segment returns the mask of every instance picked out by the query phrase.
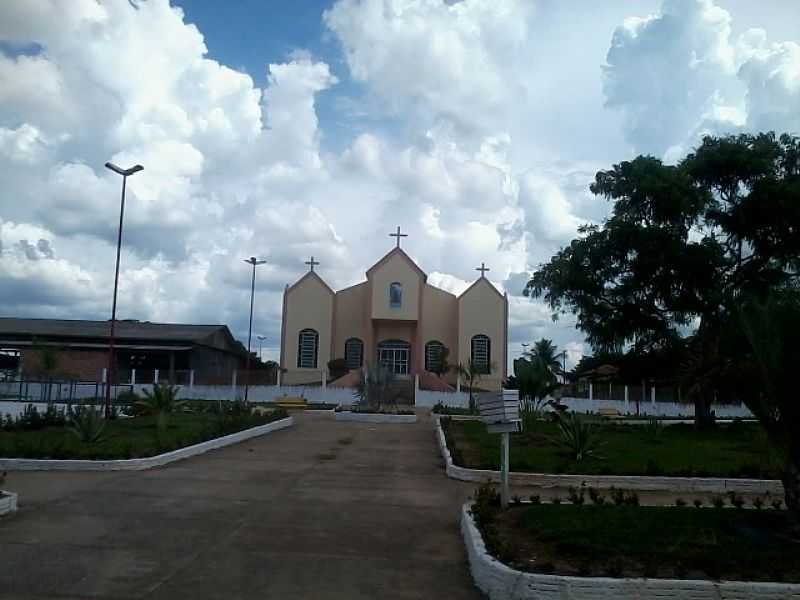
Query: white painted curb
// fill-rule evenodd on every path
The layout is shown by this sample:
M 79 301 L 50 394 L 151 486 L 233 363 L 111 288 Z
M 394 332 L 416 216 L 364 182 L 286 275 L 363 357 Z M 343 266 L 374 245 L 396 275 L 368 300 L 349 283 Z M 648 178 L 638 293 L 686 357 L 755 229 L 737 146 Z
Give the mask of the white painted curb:
M 0 490 L 0 516 L 12 513 L 17 511 L 17 506 L 18 496 L 16 493 Z
M 547 488 L 552 487 L 578 487 L 584 484 L 599 489 L 614 488 L 641 491 L 663 491 L 675 493 L 687 493 L 698 492 L 723 494 L 729 492 L 784 496 L 783 484 L 778 480 L 747 479 L 633 476 L 549 474 L 541 473 L 510 472 L 509 477 L 510 485 Z M 446 464 L 446 472 L 448 477 L 458 480 L 471 482 L 500 481 L 500 471 L 467 468 L 454 465 L 440 422 L 440 417 L 436 417 L 436 430 L 439 447 Z
M 800 584 L 788 584 L 765 582 L 717 582 L 706 580 L 640 579 L 598 577 L 581 577 L 528 573 L 515 570 L 497 560 L 487 552 L 483 539 L 469 512 L 470 502 L 462 506 L 461 529 L 467 551 L 470 568 L 476 586 L 492 600 L 639 600 L 655 598 L 667 598 L 681 600 L 779 600 L 800 599 Z
M 363 413 L 347 411 L 335 412 L 335 420 L 340 421 L 362 422 L 371 423 L 417 423 L 417 414 L 407 415 L 368 413 Z
M 286 418 L 263 425 L 255 427 L 155 456 L 131 459 L 109 460 L 76 460 L 30 459 L 0 458 L 0 470 L 19 471 L 46 470 L 81 471 L 104 471 L 143 470 L 165 465 L 169 463 L 201 454 L 216 449 L 234 444 L 281 429 L 292 426 L 295 420 L 291 416 Z

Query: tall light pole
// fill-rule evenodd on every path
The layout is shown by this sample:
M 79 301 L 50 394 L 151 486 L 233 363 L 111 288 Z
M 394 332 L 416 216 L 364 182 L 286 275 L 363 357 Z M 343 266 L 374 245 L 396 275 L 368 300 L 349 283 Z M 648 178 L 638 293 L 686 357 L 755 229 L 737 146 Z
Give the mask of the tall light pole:
M 106 373 L 105 406 L 105 418 L 108 419 L 111 415 L 111 388 L 115 371 L 114 349 L 115 335 L 115 325 L 117 298 L 123 222 L 125 203 L 126 182 L 128 177 L 144 169 L 138 164 L 128 169 L 124 169 L 110 162 L 106 162 L 105 167 L 122 176 L 123 179 L 122 184 L 121 201 L 117 245 L 116 261 L 113 292 L 112 309 L 109 342 L 108 363 Z
M 245 388 L 244 401 L 247 402 L 249 390 L 251 342 L 254 298 L 256 266 L 261 265 L 266 263 L 266 260 L 260 260 L 253 256 L 248 259 L 244 259 L 244 261 L 252 266 L 252 272 L 251 295 L 250 308 L 249 325 L 245 380 Z
M 259 359 L 262 363 L 263 362 L 262 351 L 262 346 L 263 342 L 266 338 L 266 336 L 262 335 L 257 335 L 257 339 L 259 340 Z

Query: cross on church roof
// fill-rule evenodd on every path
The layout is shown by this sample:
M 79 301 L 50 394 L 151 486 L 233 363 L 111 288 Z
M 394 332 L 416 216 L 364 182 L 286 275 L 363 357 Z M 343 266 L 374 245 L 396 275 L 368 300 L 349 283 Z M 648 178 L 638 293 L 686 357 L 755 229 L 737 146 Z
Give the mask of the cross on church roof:
M 482 272 L 481 273 L 481 277 L 485 277 L 485 272 L 490 271 L 490 268 L 485 267 L 485 262 L 481 262 L 481 267 L 479 267 L 474 270 Z
M 315 261 L 314 256 L 311 256 L 310 260 L 303 263 L 310 266 L 310 271 L 314 272 L 314 266 L 320 264 L 319 262 Z
M 396 237 L 397 239 L 397 248 L 400 248 L 400 242 L 402 237 L 408 237 L 408 234 L 403 234 L 402 235 L 400 226 L 398 226 L 397 229 L 396 233 L 389 234 L 390 237 Z

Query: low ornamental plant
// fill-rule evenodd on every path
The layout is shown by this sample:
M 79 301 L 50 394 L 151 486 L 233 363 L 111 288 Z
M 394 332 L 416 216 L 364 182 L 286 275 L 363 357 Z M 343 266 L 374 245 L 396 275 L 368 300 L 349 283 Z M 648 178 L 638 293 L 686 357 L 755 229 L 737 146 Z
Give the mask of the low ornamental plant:
M 558 435 L 555 441 L 572 461 L 580 462 L 592 458 L 598 459 L 602 458 L 599 454 L 601 442 L 597 433 L 590 423 L 574 412 L 563 415 L 557 412 L 556 416 L 558 428 Z
M 675 505 L 678 507 L 684 507 L 688 504 L 687 503 L 683 498 L 677 498 L 675 501 Z
M 578 489 L 572 486 L 568 488 L 568 498 L 571 503 L 577 505 L 583 505 L 585 501 L 585 487 Z
M 491 525 L 501 508 L 501 499 L 499 493 L 491 483 L 488 481 L 479 486 L 475 492 L 473 498 L 474 502 L 471 508 L 471 512 L 476 524 L 482 531 Z
M 757 497 L 752 500 L 752 504 L 755 509 L 760 510 L 764 506 L 764 502 L 762 498 L 761 497 Z
M 711 502 L 714 507 L 718 509 L 722 509 L 724 507 L 725 503 L 724 497 L 717 495 L 712 498 Z
M 702 507 L 703 504 L 703 500 L 698 498 L 697 498 L 695 499 L 694 499 L 693 503 L 696 508 L 698 508 Z
M 103 441 L 106 422 L 100 410 L 93 407 L 85 406 L 71 412 L 71 416 L 69 422 L 69 430 L 79 438 L 81 442 L 88 445 L 97 443 Z
M 537 505 L 541 504 L 541 497 L 538 495 L 530 495 L 529 498 L 531 504 Z
M 591 500 L 595 505 L 604 505 L 606 500 L 605 496 L 598 490 L 592 487 L 588 487 L 588 493 Z

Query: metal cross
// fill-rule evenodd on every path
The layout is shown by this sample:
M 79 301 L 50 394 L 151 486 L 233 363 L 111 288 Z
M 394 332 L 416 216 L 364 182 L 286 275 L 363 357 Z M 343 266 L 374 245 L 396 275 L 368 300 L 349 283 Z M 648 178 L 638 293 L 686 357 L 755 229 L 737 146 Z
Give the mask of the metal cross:
M 485 277 L 485 272 L 490 271 L 490 268 L 485 267 L 485 263 L 481 262 L 481 267 L 475 269 L 476 271 L 480 271 L 481 273 L 481 277 Z
M 400 226 L 398 226 L 397 229 L 396 233 L 390 234 L 388 235 L 391 237 L 396 237 L 397 239 L 397 248 L 400 248 L 400 242 L 402 237 L 408 237 L 408 234 L 403 234 L 402 235 Z
M 311 256 L 310 260 L 303 263 L 310 266 L 310 271 L 314 272 L 314 266 L 320 264 L 319 262 L 315 261 L 314 256 Z

